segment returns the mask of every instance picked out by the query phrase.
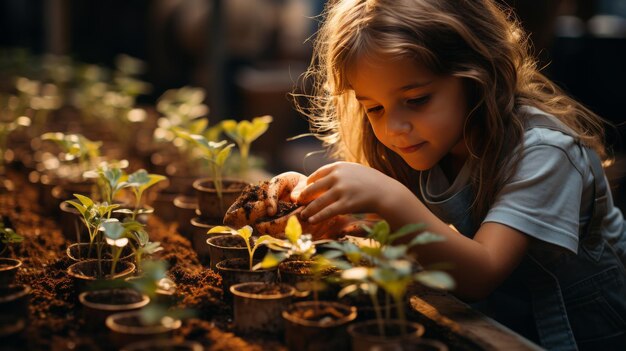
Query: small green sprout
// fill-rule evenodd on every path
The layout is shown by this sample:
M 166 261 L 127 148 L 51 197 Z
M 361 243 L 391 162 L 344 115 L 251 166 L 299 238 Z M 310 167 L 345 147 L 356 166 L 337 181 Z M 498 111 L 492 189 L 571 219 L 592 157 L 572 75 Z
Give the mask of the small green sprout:
M 12 228 L 5 227 L 4 223 L 0 219 L 0 243 L 3 244 L 0 253 L 0 257 L 7 250 L 9 245 L 17 243 L 21 243 L 24 239 L 21 235 L 17 234 Z
M 252 227 L 247 225 L 239 229 L 238 230 L 227 226 L 216 226 L 210 229 L 206 234 L 223 233 L 227 232 L 231 234 L 239 236 L 245 241 L 249 256 L 249 270 L 254 270 L 260 268 L 268 268 L 272 266 L 266 267 L 262 265 L 253 266 L 253 259 L 255 251 L 263 244 L 274 243 L 279 243 L 280 240 L 273 237 L 269 235 L 263 235 L 254 241 L 254 245 L 251 245 L 251 240 L 253 231 Z
M 267 131 L 272 120 L 272 116 L 266 115 L 253 118 L 252 121 L 244 120 L 237 122 L 234 120 L 225 120 L 221 122 L 221 125 L 225 134 L 231 138 L 237 145 L 239 149 L 241 166 L 240 167 L 240 173 L 245 174 L 249 167 L 248 161 L 250 148 L 251 143 Z
M 58 159 L 63 161 L 70 162 L 76 161 L 78 165 L 83 172 L 94 167 L 100 156 L 100 147 L 102 146 L 102 142 L 96 141 L 92 141 L 80 134 L 66 134 L 58 132 L 54 133 L 46 133 L 41 136 L 41 141 L 51 141 L 57 144 L 62 149 Z
M 224 166 L 235 144 L 230 144 L 225 140 L 218 142 L 214 142 L 207 139 L 204 135 L 194 134 L 189 134 L 186 132 L 178 129 L 176 132 L 178 136 L 194 143 L 199 147 L 202 152 L 203 157 L 208 161 L 209 165 L 210 175 L 219 200 L 220 207 L 223 207 L 222 199 L 223 189 L 223 178 Z
M 126 182 L 126 187 L 130 188 L 135 196 L 135 204 L 131 219 L 135 220 L 141 205 L 141 201 L 144 191 L 156 184 L 167 179 L 165 176 L 154 174 L 149 174 L 145 169 L 141 169 L 131 174 L 122 176 L 122 183 Z
M 10 122 L 0 122 L 0 174 L 4 173 L 5 154 L 7 147 L 7 141 L 9 134 L 21 127 L 26 127 L 30 126 L 31 120 L 25 116 L 21 116 Z
M 127 245 L 131 245 L 137 268 L 140 269 L 141 265 L 141 261 L 144 254 L 153 254 L 163 249 L 158 242 L 150 242 L 148 233 L 144 230 L 144 225 L 134 220 L 128 220 L 121 222 L 116 219 L 108 219 L 102 225 L 102 229 L 105 235 L 106 243 L 111 246 L 113 257 L 113 263 L 111 269 L 111 274 L 114 274 L 116 264 L 119 259 L 123 248 Z

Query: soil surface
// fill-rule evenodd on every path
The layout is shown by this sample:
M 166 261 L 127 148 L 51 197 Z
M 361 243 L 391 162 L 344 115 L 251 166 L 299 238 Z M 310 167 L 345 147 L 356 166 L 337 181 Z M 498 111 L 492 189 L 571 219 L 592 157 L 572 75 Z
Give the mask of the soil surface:
M 289 289 L 282 285 L 276 284 L 252 284 L 239 287 L 237 290 L 241 292 L 252 294 L 261 295 L 275 295 L 287 293 Z
M 317 309 L 308 307 L 306 308 L 296 309 L 290 312 L 290 314 L 298 318 L 306 320 L 320 322 L 321 325 L 330 324 L 334 321 L 345 317 L 346 314 L 331 306 L 320 306 L 322 307 Z
M 0 194 L 0 214 L 6 224 L 25 237 L 24 242 L 9 247 L 4 256 L 23 260 L 23 264 L 16 276 L 16 284 L 28 284 L 32 289 L 29 307 L 29 322 L 21 333 L 2 340 L 1 350 L 107 350 L 108 335 L 105 327 L 95 332 L 85 330 L 80 306 L 72 281 L 66 273 L 66 268 L 74 262 L 64 254 L 69 243 L 64 239 L 54 218 L 44 215 L 38 203 L 37 189 L 20 176 L 11 176 L 17 192 Z M 169 263 L 168 276 L 178 285 L 173 308 L 183 308 L 195 310 L 195 317 L 184 321 L 182 328 L 176 331 L 174 338 L 198 341 L 208 350 L 286 350 L 279 340 L 247 338 L 241 338 L 233 333 L 231 322 L 232 311 L 222 300 L 221 277 L 201 264 L 189 241 L 176 232 L 176 225 L 164 223 L 154 215 L 149 217 L 147 228 L 152 241 L 160 241 L 164 249 L 158 256 Z

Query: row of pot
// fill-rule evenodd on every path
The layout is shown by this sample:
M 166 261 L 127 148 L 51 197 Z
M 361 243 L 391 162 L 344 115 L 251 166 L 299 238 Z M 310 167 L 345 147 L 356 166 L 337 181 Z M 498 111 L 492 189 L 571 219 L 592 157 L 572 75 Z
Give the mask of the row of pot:
M 16 334 L 22 331 L 26 326 L 28 319 L 28 307 L 31 290 L 30 286 L 21 284 L 15 284 L 15 277 L 18 270 L 22 264 L 21 260 L 9 258 L 0 258 L 0 338 Z
M 413 322 L 391 319 L 384 320 L 385 336 L 380 335 L 378 321 L 370 319 L 376 317 L 371 304 L 358 304 L 354 306 L 335 301 L 321 301 L 313 297 L 311 284 L 315 278 L 312 272 L 313 261 L 288 260 L 279 264 L 277 268 L 251 270 L 247 250 L 239 237 L 230 235 L 216 235 L 206 240 L 209 246 L 211 262 L 219 261 L 214 267 L 221 276 L 225 302 L 232 303 L 235 330 L 241 334 L 251 334 L 266 333 L 274 335 L 284 334 L 286 344 L 290 350 L 314 350 L 347 349 L 352 345 L 352 350 L 386 350 L 392 350 L 403 345 L 421 345 L 429 345 L 434 350 L 446 350 L 446 346 L 438 342 L 421 338 L 424 332 L 423 326 Z M 338 290 L 331 288 L 314 295 L 326 299 L 334 299 Z M 328 276 L 336 272 L 330 270 L 322 274 Z M 266 254 L 261 252 L 259 258 Z

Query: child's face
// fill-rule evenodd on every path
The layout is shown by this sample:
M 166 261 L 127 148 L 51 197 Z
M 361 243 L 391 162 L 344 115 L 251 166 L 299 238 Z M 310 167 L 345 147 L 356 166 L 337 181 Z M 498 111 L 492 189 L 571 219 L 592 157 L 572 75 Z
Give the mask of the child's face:
M 393 59 L 383 56 L 367 57 L 357 59 L 355 68 L 349 73 L 348 78 L 359 101 L 366 111 L 369 121 L 378 140 L 399 155 L 415 170 L 427 170 L 434 166 L 445 156 L 450 154 L 455 163 L 462 163 L 466 158 L 467 150 L 462 139 L 463 127 L 467 114 L 467 106 L 465 93 L 461 78 L 449 76 L 437 76 L 413 60 L 407 58 Z

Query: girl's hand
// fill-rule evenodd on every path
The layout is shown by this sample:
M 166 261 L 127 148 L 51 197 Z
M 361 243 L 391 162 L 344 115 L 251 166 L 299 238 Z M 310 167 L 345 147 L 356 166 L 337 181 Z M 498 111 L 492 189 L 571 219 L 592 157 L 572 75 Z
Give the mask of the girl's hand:
M 379 213 L 383 216 L 381 204 L 386 195 L 396 194 L 401 189 L 408 190 L 395 180 L 372 168 L 355 163 L 337 162 L 322 167 L 309 176 L 307 185 L 303 190 L 294 189 L 291 196 L 297 196 L 298 203 L 308 204 L 301 214 L 303 219 L 307 219 L 311 223 L 318 223 L 337 215 L 355 213 Z
M 298 203 L 298 196 L 300 192 L 307 184 L 307 177 L 297 172 L 285 172 L 274 177 L 270 180 L 268 189 L 267 200 L 266 199 L 267 213 L 270 216 L 274 216 L 277 211 L 277 205 L 279 200 L 288 201 L 295 203 Z

